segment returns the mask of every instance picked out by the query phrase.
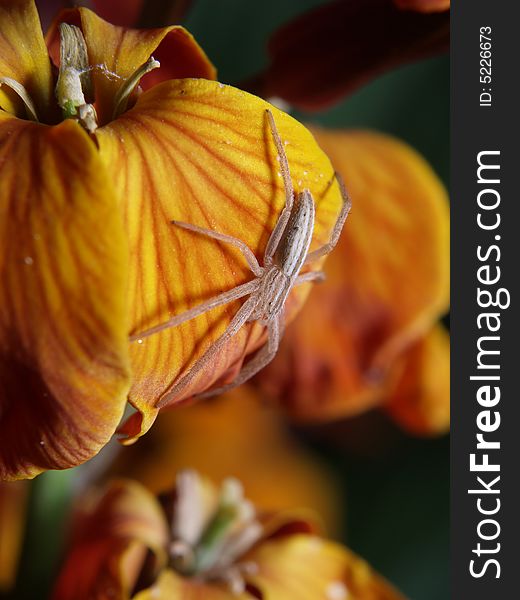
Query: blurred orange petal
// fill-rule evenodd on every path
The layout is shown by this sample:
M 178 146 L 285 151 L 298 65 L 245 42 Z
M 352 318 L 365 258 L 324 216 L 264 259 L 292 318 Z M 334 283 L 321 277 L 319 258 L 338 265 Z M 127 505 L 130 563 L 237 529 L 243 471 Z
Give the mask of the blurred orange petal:
M 33 0 L 3 0 L 0 5 L 0 22 L 1 26 L 0 45 L 0 77 L 8 77 L 23 85 L 33 100 L 40 118 L 47 113 L 50 100 L 53 96 L 53 84 L 51 74 L 51 67 L 41 29 L 38 15 Z M 0 89 L 0 108 L 17 115 L 25 118 L 25 110 L 18 96 L 14 95 L 5 84 Z
M 71 550 L 60 573 L 52 598 L 56 600 L 89 600 L 93 598 L 129 598 L 146 559 L 146 551 L 151 549 L 160 565 L 165 565 L 165 549 L 169 534 L 166 520 L 158 501 L 141 486 L 130 481 L 121 480 L 110 485 L 102 492 L 83 500 L 82 512 L 77 516 L 71 542 Z
M 215 483 L 230 475 L 242 481 L 250 499 L 262 510 L 269 511 L 307 507 L 321 516 L 330 533 L 339 530 L 341 508 L 337 487 L 326 467 L 292 438 L 272 408 L 260 402 L 251 388 L 243 386 L 224 396 L 162 413 L 151 430 L 137 445 L 122 448 L 111 473 L 135 478 L 156 493 L 172 487 L 176 472 L 188 467 L 204 473 Z M 266 486 L 266 481 L 277 482 Z
M 188 77 L 214 79 L 216 75 L 215 69 L 203 51 L 188 31 L 179 26 L 174 26 L 152 29 L 131 29 L 115 26 L 105 21 L 88 9 L 81 8 L 63 11 L 48 32 L 47 37 L 50 52 L 55 64 L 59 64 L 59 23 L 64 22 L 81 27 L 87 45 L 90 65 L 93 65 L 92 77 L 95 94 L 96 109 L 100 126 L 113 120 L 117 94 L 122 84 L 126 80 L 153 55 L 161 64 L 160 68 L 153 71 L 142 79 L 141 85 L 144 90 L 163 81 Z
M 252 600 L 253 597 L 247 593 L 235 594 L 221 586 L 209 583 L 200 582 L 182 577 L 170 569 L 166 569 L 160 575 L 157 581 L 150 587 L 134 596 L 133 600 L 229 600 Z
M 450 0 L 393 0 L 396 6 L 401 9 L 408 10 L 413 10 L 425 13 L 445 11 L 450 9 Z
M 321 598 L 328 600 L 405 600 L 403 596 L 379 575 L 373 571 L 367 563 L 346 548 L 318 537 L 306 535 L 294 535 L 266 542 L 260 545 L 247 557 L 258 566 L 258 574 L 248 577 L 248 582 L 258 589 L 263 600 L 315 600 Z
M 385 407 L 389 414 L 405 429 L 417 435 L 427 435 L 447 433 L 450 422 L 450 345 L 448 332 L 440 324 L 412 346 L 403 356 L 401 365 L 395 368 L 398 373 L 388 389 Z
M 21 553 L 26 517 L 26 509 L 29 488 L 27 482 L 0 482 L 0 593 L 9 591 L 14 585 L 16 579 L 18 563 Z
M 408 146 L 388 136 L 365 132 L 337 132 L 314 129 L 316 138 L 346 181 L 353 201 L 352 215 L 339 243 L 325 265 L 327 280 L 313 291 L 302 315 L 286 333 L 278 356 L 256 379 L 265 392 L 295 417 L 304 420 L 322 420 L 359 413 L 381 401 L 383 387 L 389 370 L 403 351 L 424 334 L 447 308 L 449 289 L 449 219 L 446 193 L 441 183 L 423 159 Z
M 69 121 L 52 128 L 0 114 L 0 196 L 2 200 L 0 226 L 0 411 L 0 480 L 32 477 L 46 469 L 68 467 L 79 464 L 97 453 L 113 433 L 123 413 L 129 383 L 127 306 L 125 295 L 128 261 L 121 219 L 111 186 L 94 144 L 77 124 Z
M 280 97 L 294 106 L 304 110 L 319 110 L 338 101 L 375 77 L 393 68 L 446 51 L 449 46 L 449 13 L 445 12 L 426 14 L 414 11 L 399 10 L 391 0 L 336 0 L 310 10 L 278 29 L 269 41 L 270 65 L 258 79 L 246 84 L 247 88 L 266 97 Z
M 143 93 L 134 108 L 97 132 L 101 157 L 114 173 L 130 245 L 131 271 L 128 293 L 131 305 L 131 332 L 135 334 L 161 323 L 210 297 L 252 279 L 252 275 L 241 253 L 233 248 L 171 225 L 173 218 L 241 238 L 261 260 L 269 236 L 285 203 L 285 196 L 275 148 L 266 117 L 267 102 L 234 88 L 210 81 L 189 79 L 166 82 Z M 264 337 L 263 328 L 256 324 L 246 324 L 230 341 L 211 365 L 200 373 L 178 398 L 167 394 L 177 380 L 223 332 L 240 306 L 238 301 L 216 309 L 180 326 L 167 329 L 131 345 L 134 381 L 129 399 L 140 412 L 127 423 L 124 432 L 131 437 L 138 436 L 148 429 L 157 414 L 156 404 L 168 405 L 208 389 L 223 376 L 236 373 L 245 355 L 257 349 Z M 341 197 L 330 162 L 306 128 L 287 115 L 271 107 L 286 149 L 296 192 L 309 187 L 317 206 L 313 245 L 317 246 L 327 241 L 341 206 Z M 305 284 L 292 293 L 286 306 L 286 314 L 289 319 L 301 305 L 311 286 Z

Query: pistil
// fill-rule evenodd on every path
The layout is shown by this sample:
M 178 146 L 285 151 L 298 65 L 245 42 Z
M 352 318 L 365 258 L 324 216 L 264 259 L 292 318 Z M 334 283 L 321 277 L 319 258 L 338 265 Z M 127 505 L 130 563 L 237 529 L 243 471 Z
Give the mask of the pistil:
M 89 133 L 93 133 L 97 128 L 97 116 L 94 106 L 88 101 L 92 99 L 93 91 L 86 44 L 83 34 L 79 28 L 65 23 L 60 23 L 60 63 L 59 74 L 56 89 L 56 96 L 58 103 L 62 110 L 64 119 L 75 118 Z

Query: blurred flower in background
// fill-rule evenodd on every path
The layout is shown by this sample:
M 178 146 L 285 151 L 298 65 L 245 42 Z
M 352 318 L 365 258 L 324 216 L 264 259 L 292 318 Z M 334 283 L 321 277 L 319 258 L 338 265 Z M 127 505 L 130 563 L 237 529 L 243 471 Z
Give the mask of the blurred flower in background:
M 244 87 L 264 97 L 279 97 L 293 106 L 305 110 L 321 110 L 338 101 L 375 77 L 393 68 L 447 51 L 449 44 L 449 0 L 336 0 L 304 13 L 283 26 L 272 35 L 268 45 L 270 63 L 262 73 L 244 83 Z
M 218 482 L 229 476 L 235 477 L 243 483 L 251 500 L 264 511 L 269 511 L 299 508 L 309 508 L 321 517 L 327 533 L 334 536 L 340 531 L 344 503 L 331 471 L 324 462 L 319 460 L 289 433 L 276 410 L 264 403 L 255 391 L 247 386 L 243 386 L 223 396 L 192 405 L 178 407 L 159 416 L 151 431 L 133 446 L 121 448 L 114 460 L 107 468 L 105 476 L 134 478 L 156 494 L 173 486 L 175 474 L 187 466 L 204 473 L 213 481 Z
M 103 490 L 83 500 L 76 516 L 69 550 L 52 598 L 56 600 L 78 600 L 97 597 L 143 600 L 176 598 L 184 600 L 199 598 L 223 600 L 237 598 L 245 600 L 254 598 L 352 600 L 404 600 L 402 596 L 362 560 L 344 547 L 320 537 L 310 515 L 286 512 L 268 514 L 257 511 L 252 503 L 244 497 L 241 483 L 235 479 L 225 479 L 219 489 L 192 470 L 178 473 L 176 489 L 157 499 L 141 485 L 129 480 L 114 481 Z

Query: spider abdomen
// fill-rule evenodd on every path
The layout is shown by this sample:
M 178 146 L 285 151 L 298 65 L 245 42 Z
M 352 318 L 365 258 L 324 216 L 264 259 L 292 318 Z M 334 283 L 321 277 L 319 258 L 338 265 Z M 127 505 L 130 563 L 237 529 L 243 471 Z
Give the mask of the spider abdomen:
M 286 299 L 291 289 L 291 279 L 277 266 L 272 266 L 264 272 L 257 292 L 258 302 L 251 316 L 251 320 L 256 320 L 267 321 L 282 310 Z

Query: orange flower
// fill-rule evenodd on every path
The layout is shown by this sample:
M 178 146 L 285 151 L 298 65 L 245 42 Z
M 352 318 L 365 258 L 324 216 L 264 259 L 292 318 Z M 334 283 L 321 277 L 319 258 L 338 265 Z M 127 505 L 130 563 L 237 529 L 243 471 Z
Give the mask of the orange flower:
M 122 448 L 109 472 L 111 476 L 129 477 L 138 481 L 155 493 L 171 487 L 176 473 L 187 465 L 205 474 L 214 481 L 220 481 L 230 474 L 242 481 L 252 501 L 263 510 L 273 511 L 305 506 L 322 516 L 327 532 L 338 531 L 340 524 L 340 513 L 343 509 L 337 485 L 327 467 L 290 436 L 279 416 L 273 408 L 261 402 L 250 387 L 243 386 L 223 396 L 167 411 L 160 415 L 151 431 L 138 444 Z M 284 483 L 266 486 L 267 481 Z
M 54 600 L 104 598 L 144 600 L 165 599 L 193 600 L 197 598 L 225 600 L 240 599 L 315 600 L 319 598 L 330 600 L 403 600 L 402 596 L 377 574 L 361 559 L 343 547 L 319 537 L 309 516 L 286 513 L 260 514 L 244 496 L 240 483 L 234 479 L 226 479 L 219 490 L 191 470 L 178 474 L 176 489 L 157 500 L 139 484 L 126 480 L 113 482 L 95 498 L 90 498 L 76 522 L 69 553 L 55 588 Z
M 407 428 L 418 433 L 446 431 L 449 423 L 449 346 L 446 334 L 439 329 L 429 334 L 432 327 L 448 308 L 449 282 L 449 215 L 445 190 L 429 166 L 408 146 L 385 135 L 365 132 L 337 132 L 315 129 L 316 138 L 348 182 L 354 205 L 351 221 L 325 268 L 327 280 L 315 289 L 300 318 L 286 333 L 279 355 L 258 377 L 256 382 L 267 394 L 297 419 L 316 421 L 354 415 L 374 406 L 387 403 L 391 414 Z
M 66 468 L 89 459 L 109 440 L 121 418 L 127 398 L 140 411 L 124 429 L 130 437 L 146 432 L 157 414 L 156 404 L 227 326 L 239 306 L 235 303 L 220 308 L 198 319 L 148 338 L 143 344 L 128 342 L 128 336 L 164 321 L 211 296 L 251 278 L 241 255 L 213 240 L 207 240 L 172 225 L 173 219 L 209 227 L 242 238 L 260 257 L 284 203 L 284 191 L 266 118 L 267 102 L 211 80 L 216 73 L 203 52 L 184 28 L 172 27 L 142 31 L 113 27 L 86 9 L 65 11 L 49 32 L 45 46 L 33 0 L 8 0 L 0 5 L 0 203 L 1 210 L 0 281 L 0 479 L 31 477 L 48 468 Z M 285 143 L 296 190 L 310 188 L 317 205 L 314 245 L 326 242 L 342 201 L 330 163 L 305 127 L 273 108 L 275 122 Z M 245 356 L 263 344 L 263 328 L 250 323 L 222 349 L 217 361 L 203 371 L 184 395 L 205 391 L 231 369 L 235 374 Z M 308 285 L 291 294 L 287 315 L 293 316 L 308 292 Z M 49 55 L 60 71 L 56 83 Z

